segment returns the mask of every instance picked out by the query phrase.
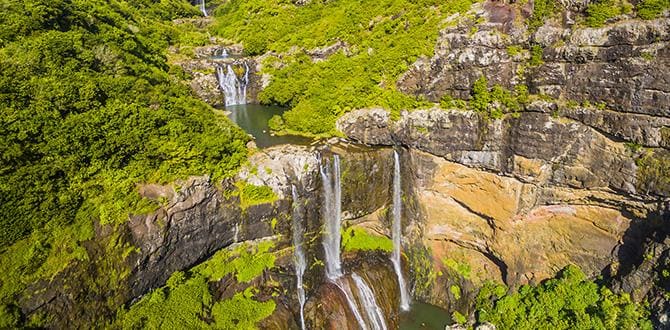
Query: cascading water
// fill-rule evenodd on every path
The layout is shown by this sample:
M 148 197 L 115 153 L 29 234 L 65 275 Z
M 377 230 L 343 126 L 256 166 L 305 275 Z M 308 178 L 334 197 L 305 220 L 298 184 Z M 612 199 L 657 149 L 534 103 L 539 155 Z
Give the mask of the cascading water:
M 244 74 L 240 79 L 235 72 L 232 64 L 226 64 L 225 67 L 221 65 L 216 67 L 217 76 L 221 90 L 223 91 L 225 98 L 225 104 L 226 106 L 246 104 L 247 86 L 249 82 L 249 68 L 246 62 L 244 64 Z
M 392 231 L 393 251 L 391 259 L 396 273 L 400 289 L 400 306 L 401 310 L 406 311 L 410 309 L 410 299 L 402 272 L 401 261 L 401 240 L 402 234 L 401 221 L 402 207 L 401 192 L 402 194 L 400 163 L 398 152 L 394 150 L 394 164 L 393 187 L 393 218 Z
M 205 0 L 200 0 L 200 9 L 204 16 L 207 17 L 208 15 L 206 8 Z
M 359 311 L 359 307 L 354 299 L 354 295 L 347 280 L 342 277 L 332 280 L 332 281 L 344 294 L 350 309 L 352 312 L 361 329 L 362 330 L 367 330 L 368 328 L 362 316 Z
M 328 161 L 320 163 L 320 172 L 324 189 L 324 194 L 323 217 L 325 221 L 325 229 L 323 241 L 324 250 L 325 250 L 326 275 L 329 279 L 334 280 L 342 276 L 340 253 L 340 243 L 341 235 L 340 231 L 341 221 L 341 198 L 340 175 L 340 159 L 338 155 L 334 155 L 331 167 Z
M 292 226 L 293 234 L 294 256 L 294 263 L 296 274 L 297 286 L 297 290 L 300 307 L 300 313 L 301 329 L 305 330 L 304 311 L 304 307 L 306 298 L 305 291 L 303 287 L 303 275 L 306 269 L 306 261 L 303 246 L 303 241 L 304 229 L 302 225 L 302 209 L 300 205 L 299 198 L 296 187 L 292 184 L 293 212 L 292 216 L 293 220 Z
M 387 330 L 386 323 L 383 312 L 377 303 L 373 292 L 371 289 L 361 277 L 355 273 L 352 273 L 352 278 L 358 290 L 360 299 L 362 303 L 368 319 L 374 330 Z
M 234 238 L 233 236 L 234 243 L 238 243 L 239 241 L 239 225 L 240 224 L 236 223 L 234 229 Z

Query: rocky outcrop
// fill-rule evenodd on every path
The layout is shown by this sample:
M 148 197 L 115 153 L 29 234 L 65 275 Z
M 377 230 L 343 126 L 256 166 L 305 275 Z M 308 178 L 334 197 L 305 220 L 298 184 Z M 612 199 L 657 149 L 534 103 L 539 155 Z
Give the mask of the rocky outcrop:
M 608 109 L 617 111 L 616 118 L 632 124 L 639 119 L 667 126 L 665 119 L 657 123 L 655 117 L 668 117 L 670 113 L 670 73 L 662 68 L 670 66 L 670 19 L 665 17 L 650 21 L 626 20 L 600 28 L 587 28 L 573 24 L 570 20 L 549 20 L 535 32 L 528 31 L 526 25 L 512 23 L 525 17 L 524 10 L 513 4 L 488 2 L 481 6 L 474 6 L 471 14 L 479 18 L 475 20 L 468 15 L 451 17 L 449 26 L 440 32 L 434 57 L 419 59 L 397 84 L 401 91 L 437 102 L 445 95 L 468 100 L 475 80 L 482 76 L 486 77 L 491 85 L 498 84 L 510 89 L 525 84 L 532 93 L 545 94 L 556 99 L 604 105 Z M 642 136 L 633 136 L 636 142 L 651 146 L 658 145 L 653 141 L 648 141 Z M 570 117 L 590 125 L 591 116 L 578 115 Z M 623 133 L 618 128 L 606 123 L 604 128 L 613 128 L 615 135 Z M 614 120 L 610 112 L 602 115 L 604 121 Z

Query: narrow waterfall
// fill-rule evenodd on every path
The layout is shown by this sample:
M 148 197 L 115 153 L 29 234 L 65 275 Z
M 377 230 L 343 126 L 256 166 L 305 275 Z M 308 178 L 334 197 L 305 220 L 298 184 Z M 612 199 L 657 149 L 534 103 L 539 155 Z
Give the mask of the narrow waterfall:
M 204 16 L 207 17 L 208 15 L 206 8 L 205 0 L 200 0 L 200 9 Z
M 359 292 L 359 295 L 368 319 L 374 330 L 387 330 L 386 322 L 384 317 L 383 312 L 377 303 L 373 292 L 371 289 L 361 277 L 355 273 L 352 273 L 352 277 L 356 285 Z
M 359 311 L 359 307 L 356 302 L 354 295 L 346 278 L 340 277 L 332 281 L 344 294 L 350 309 L 352 312 L 359 325 L 361 330 L 367 330 L 368 328 L 362 316 Z
M 249 68 L 247 63 L 244 63 L 244 74 L 242 77 L 238 77 L 233 68 L 233 64 L 227 64 L 225 66 L 217 66 L 216 71 L 219 85 L 225 96 L 225 104 L 226 106 L 246 104 L 247 86 L 249 82 Z
M 402 205 L 401 192 L 402 194 L 401 179 L 401 173 L 399 156 L 398 152 L 394 150 L 394 164 L 393 187 L 393 217 L 392 232 L 393 250 L 391 259 L 396 273 L 400 289 L 400 306 L 401 310 L 406 311 L 410 309 L 410 298 L 402 272 L 401 261 L 401 247 L 402 229 L 401 225 Z
M 294 253 L 294 262 L 297 284 L 297 290 L 300 307 L 300 315 L 301 329 L 305 330 L 304 311 L 304 307 L 306 299 L 305 291 L 303 287 L 303 275 L 306 269 L 306 260 L 303 245 L 303 241 L 304 229 L 302 223 L 302 210 L 295 185 L 292 185 L 293 211 L 292 217 L 293 223 L 292 222 Z
M 342 276 L 340 253 L 340 244 L 341 234 L 340 230 L 341 222 L 341 197 L 340 174 L 340 159 L 338 155 L 334 155 L 332 165 L 328 161 L 320 163 L 320 172 L 324 189 L 324 202 L 322 210 L 322 216 L 325 221 L 325 230 L 323 240 L 323 244 L 325 252 L 326 275 L 329 279 L 334 280 Z
M 239 223 L 236 223 L 234 229 L 234 238 L 233 236 L 234 243 L 238 243 L 239 241 Z

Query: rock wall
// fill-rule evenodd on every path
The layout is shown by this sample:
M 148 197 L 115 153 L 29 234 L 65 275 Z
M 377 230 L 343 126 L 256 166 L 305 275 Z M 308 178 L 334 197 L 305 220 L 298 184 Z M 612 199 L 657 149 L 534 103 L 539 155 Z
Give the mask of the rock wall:
M 403 112 L 397 121 L 392 121 L 388 112 L 381 109 L 368 109 L 353 111 L 338 121 L 338 129 L 354 140 L 367 144 L 404 146 L 408 148 L 402 162 L 412 169 L 408 174 L 412 191 L 419 205 L 418 212 L 409 216 L 417 221 L 420 228 L 419 241 L 432 252 L 433 267 L 441 274 L 428 300 L 449 309 L 470 312 L 467 300 L 472 298 L 483 281 L 494 280 L 515 286 L 527 283 L 536 283 L 549 277 L 568 264 L 577 264 L 589 275 L 614 276 L 634 264 L 641 255 L 646 235 L 667 225 L 666 191 L 640 190 L 640 171 L 636 162 L 637 155 L 620 140 L 613 140 L 599 130 L 573 119 L 552 117 L 547 110 L 558 105 L 543 102 L 532 104 L 538 111 L 530 111 L 496 120 L 487 119 L 471 111 L 434 109 Z M 468 276 L 455 272 L 454 263 L 468 265 Z M 456 298 L 448 289 L 457 284 L 461 292 Z

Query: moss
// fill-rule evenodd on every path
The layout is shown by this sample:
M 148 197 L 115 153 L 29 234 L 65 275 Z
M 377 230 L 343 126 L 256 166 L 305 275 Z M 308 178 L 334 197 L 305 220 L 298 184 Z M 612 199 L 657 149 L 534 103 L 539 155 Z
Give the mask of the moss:
M 642 51 L 641 56 L 645 61 L 653 61 L 655 57 L 655 55 L 653 53 L 649 52 L 643 52 Z
M 670 9 L 670 0 L 643 0 L 638 2 L 636 8 L 638 17 L 647 20 L 656 18 L 660 17 L 663 11 Z
M 458 301 L 461 297 L 462 291 L 461 293 L 461 288 L 457 285 L 451 285 L 449 289 L 449 290 L 454 298 Z
M 276 303 L 272 300 L 260 302 L 253 299 L 254 291 L 252 288 L 248 288 L 243 292 L 237 293 L 231 298 L 220 302 L 216 302 L 212 308 L 212 316 L 214 320 L 213 327 L 217 329 L 238 329 L 242 330 L 253 329 L 257 329 L 256 323 L 270 316 L 274 311 L 276 307 Z
M 459 324 L 463 325 L 467 323 L 467 319 L 464 315 L 457 311 L 453 311 L 451 316 L 453 321 Z
M 649 151 L 636 161 L 638 166 L 637 177 L 638 187 L 641 192 L 653 192 L 665 195 L 670 195 L 670 153 L 666 151 L 658 150 L 656 151 Z
M 469 279 L 471 275 L 471 266 L 466 263 L 459 262 L 453 259 L 449 258 L 444 258 L 442 261 L 445 266 L 454 271 L 465 279 Z
M 254 205 L 269 203 L 272 203 L 277 200 L 277 196 L 272 189 L 268 186 L 259 186 L 255 185 L 242 181 L 237 181 L 236 185 L 238 189 L 240 200 L 240 206 L 244 209 Z
M 619 0 L 601 0 L 590 3 L 587 7 L 585 22 L 587 26 L 594 27 L 601 27 L 608 21 L 620 15 L 630 13 L 632 8 L 632 7 L 627 1 Z
M 556 11 L 556 0 L 534 0 L 533 5 L 533 13 L 528 19 L 526 23 L 530 32 L 534 32 L 545 23 L 546 19 L 552 16 Z
M 354 251 L 358 250 L 363 251 L 380 250 L 386 252 L 391 252 L 393 248 L 393 243 L 388 237 L 375 235 L 368 233 L 365 229 L 357 227 L 351 227 L 342 232 L 342 239 L 341 243 L 342 247 L 345 251 Z
M 506 48 L 506 50 L 507 54 L 511 57 L 515 57 L 519 55 L 523 52 L 523 48 L 521 46 L 515 45 L 511 45 Z
M 195 267 L 194 270 L 208 279 L 213 281 L 218 280 L 229 274 L 234 274 L 238 282 L 248 282 L 262 274 L 265 270 L 273 267 L 276 259 L 275 255 L 270 251 L 274 246 L 273 241 L 264 241 L 254 246 L 247 244 L 242 244 L 232 251 L 225 249 L 218 252 L 206 262 Z
M 538 66 L 543 64 L 544 63 L 543 58 L 543 50 L 542 46 L 538 45 L 533 45 L 530 50 L 531 58 L 530 56 L 529 65 L 532 66 Z
M 424 247 L 413 246 L 408 250 L 409 264 L 414 280 L 414 285 L 415 295 L 418 297 L 429 297 L 431 294 L 431 290 L 437 278 L 437 271 L 434 269 L 432 259 L 432 254 L 430 250 Z

